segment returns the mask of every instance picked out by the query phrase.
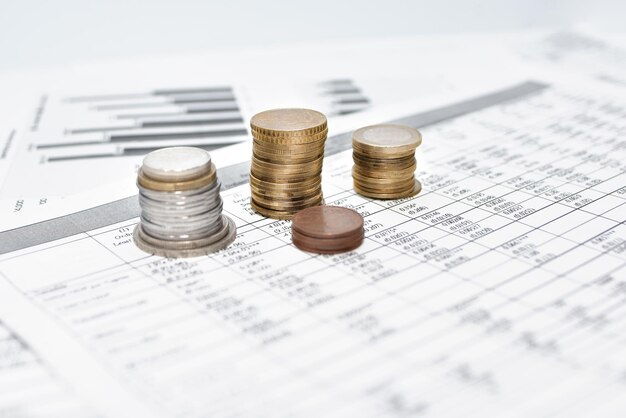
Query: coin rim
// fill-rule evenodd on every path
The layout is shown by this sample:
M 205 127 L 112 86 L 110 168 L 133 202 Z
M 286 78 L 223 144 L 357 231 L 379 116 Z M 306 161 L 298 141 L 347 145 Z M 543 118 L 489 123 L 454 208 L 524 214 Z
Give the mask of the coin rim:
M 422 190 L 422 185 L 416 178 L 415 183 L 416 183 L 411 192 L 409 192 L 405 195 L 395 194 L 388 196 L 382 193 L 370 193 L 366 191 L 359 191 L 357 185 L 354 185 L 354 191 L 361 196 L 376 200 L 398 200 L 413 197 L 419 194 Z
M 354 246 L 342 248 L 343 249 L 327 250 L 318 248 L 314 248 L 308 247 L 297 240 L 296 241 L 292 240 L 292 244 L 299 249 L 306 252 L 317 254 L 323 254 L 328 255 L 344 253 L 356 250 L 358 248 L 363 244 L 364 238 L 356 242 Z
M 301 201 L 292 202 L 285 200 L 271 200 L 263 199 L 259 200 L 257 196 L 251 196 L 251 199 L 253 199 L 257 205 L 268 209 L 287 212 L 290 211 L 298 211 L 314 206 L 318 206 L 324 196 L 320 193 Z
M 153 191 L 167 191 L 171 192 L 178 191 L 186 191 L 206 186 L 217 180 L 217 171 L 215 166 L 212 162 L 210 171 L 203 175 L 190 180 L 170 182 L 159 181 L 146 176 L 141 167 L 139 170 L 137 180 L 137 185 Z
M 355 248 L 354 246 L 358 243 L 357 247 L 361 245 L 365 238 L 364 231 L 360 233 L 344 237 L 318 238 L 309 237 L 298 232 L 292 228 L 292 243 L 296 244 L 297 243 L 308 248 L 315 248 L 316 250 L 329 251 L 337 251 L 342 252 L 347 248 Z
M 235 240 L 237 232 L 236 224 L 231 218 L 223 214 L 223 221 L 226 226 L 226 232 L 224 236 L 217 241 L 197 248 L 179 250 L 161 247 L 148 243 L 143 238 L 139 222 L 135 227 L 133 233 L 133 239 L 137 247 L 141 250 L 149 254 L 169 258 L 189 258 L 203 256 L 211 254 L 226 248 Z
M 198 177 L 211 170 L 211 167 L 213 163 L 212 158 L 209 152 L 201 148 L 190 146 L 176 146 L 172 147 L 167 147 L 158 149 L 149 153 L 143 158 L 141 167 L 144 173 L 144 175 L 151 179 L 166 182 L 177 182 L 186 181 Z M 159 175 L 158 173 L 164 171 L 160 170 L 155 170 L 155 172 L 151 173 L 152 170 L 145 163 L 147 158 L 156 153 L 162 153 L 172 149 L 192 149 L 195 151 L 202 151 L 208 157 L 208 161 L 205 165 L 185 170 L 186 172 L 193 171 L 193 172 L 185 174 L 181 174 L 174 172 L 174 175 Z
M 313 109 L 305 108 L 275 108 L 256 113 L 250 120 L 251 129 L 268 136 L 275 137 L 282 137 L 286 136 L 290 137 L 295 136 L 304 136 L 314 134 L 327 129 L 327 117 L 322 113 Z M 284 130 L 272 128 L 265 126 L 265 127 L 258 123 L 258 120 L 265 114 L 285 112 L 288 111 L 296 111 L 311 112 L 321 117 L 319 122 L 300 129 L 288 130 Z
M 364 231 L 364 221 L 363 217 L 360 213 L 353 209 L 340 206 L 326 205 L 321 208 L 334 208 L 330 210 L 341 209 L 339 210 L 348 212 L 352 215 L 356 214 L 361 222 L 361 226 L 351 230 L 345 231 L 338 233 L 322 233 L 307 231 L 298 226 L 297 222 L 294 218 L 294 222 L 292 225 L 292 229 L 297 231 L 300 234 L 308 237 L 320 239 L 338 238 L 342 238 L 350 235 L 359 233 L 359 231 Z M 313 207 L 304 209 L 296 214 L 296 215 L 300 214 L 309 209 L 312 209 Z M 300 215 L 304 216 L 305 214 Z M 327 209 L 320 209 L 325 210 Z
M 395 150 L 406 150 L 410 149 L 414 150 L 422 144 L 422 136 L 419 130 L 410 126 L 397 124 L 376 124 L 359 128 L 353 132 L 352 137 L 353 148 L 355 143 L 357 143 L 357 147 L 364 150 L 376 152 L 385 151 L 390 149 Z M 410 144 L 394 145 L 378 145 L 364 142 L 363 133 L 369 129 L 380 127 L 389 127 L 398 128 L 407 131 L 411 131 L 412 134 L 416 134 L 415 142 Z
M 267 133 L 261 132 L 252 128 L 250 133 L 257 142 L 267 144 L 268 146 L 277 145 L 305 145 L 309 144 L 322 143 L 327 139 L 328 133 L 328 129 L 326 128 L 318 132 L 301 134 L 268 135 Z

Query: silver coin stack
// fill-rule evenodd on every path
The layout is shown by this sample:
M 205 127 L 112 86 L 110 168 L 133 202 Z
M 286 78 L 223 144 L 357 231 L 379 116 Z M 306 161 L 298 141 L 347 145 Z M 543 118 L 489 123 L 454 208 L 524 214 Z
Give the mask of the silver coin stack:
M 139 248 L 148 253 L 171 258 L 194 257 L 208 254 L 222 249 L 233 243 L 236 233 L 236 227 L 233 221 L 222 213 L 223 203 L 219 193 L 221 185 L 209 153 L 203 149 L 191 147 L 171 147 L 152 152 L 145 157 L 138 173 L 137 184 L 139 191 L 139 202 L 141 209 L 140 222 L 136 227 L 134 233 L 134 241 Z

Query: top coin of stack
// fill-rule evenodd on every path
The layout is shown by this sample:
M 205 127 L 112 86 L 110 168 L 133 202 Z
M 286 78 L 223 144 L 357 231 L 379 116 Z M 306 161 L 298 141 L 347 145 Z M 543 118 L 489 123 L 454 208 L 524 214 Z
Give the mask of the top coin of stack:
M 327 136 L 327 119 L 322 113 L 307 109 L 275 109 L 259 113 L 251 118 L 251 127 L 254 140 L 250 175 L 251 201 L 252 208 L 261 215 L 276 219 L 291 219 L 299 210 L 322 204 L 321 174 L 325 140 Z
M 396 199 L 414 196 L 421 191 L 421 184 L 415 179 L 414 174 L 416 168 L 415 151 L 422 141 L 421 135 L 419 131 L 411 127 L 400 125 L 383 124 L 360 128 L 354 132 L 352 138 L 354 166 L 352 172 L 355 191 L 364 196 L 376 199 Z

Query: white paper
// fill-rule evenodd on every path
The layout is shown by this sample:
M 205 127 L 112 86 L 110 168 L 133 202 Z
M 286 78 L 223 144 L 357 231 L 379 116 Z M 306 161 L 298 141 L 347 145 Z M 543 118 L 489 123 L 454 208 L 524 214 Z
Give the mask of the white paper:
M 163 106 L 163 98 L 148 93 L 163 89 L 232 86 L 237 111 L 220 112 L 222 116 L 240 116 L 243 122 L 201 126 L 219 131 L 225 128 L 247 129 L 249 117 L 258 111 L 274 107 L 294 106 L 315 108 L 329 115 L 331 129 L 345 118 L 344 112 L 369 108 L 379 109 L 405 102 L 440 102 L 442 98 L 488 90 L 524 78 L 512 51 L 492 38 L 477 35 L 463 38 L 436 37 L 321 43 L 205 53 L 86 64 L 5 75 L 0 79 L 0 86 L 7 94 L 0 102 L 0 111 L 19 129 L 14 145 L 17 150 L 7 174 L 7 180 L 0 190 L 0 222 L 6 227 L 13 227 L 58 214 L 51 204 L 71 208 L 67 213 L 88 208 L 94 198 L 70 207 L 69 201 L 80 202 L 80 194 L 95 196 L 98 190 L 114 190 L 122 183 L 117 199 L 128 196 L 128 182 L 134 177 L 142 155 L 119 157 L 126 151 L 144 147 L 201 144 L 219 140 L 240 141 L 250 140 L 247 134 L 221 137 L 109 143 L 109 136 L 117 130 L 76 133 L 79 129 L 104 127 L 121 128 L 130 123 L 162 121 L 168 118 L 186 119 L 197 115 L 151 116 L 128 119 L 131 114 L 182 112 L 183 106 Z M 107 105 L 102 100 L 69 103 L 64 99 L 105 95 L 124 95 L 118 101 L 107 100 L 108 104 L 153 103 L 154 107 L 96 110 L 95 106 Z M 486 64 L 494 69 L 487 78 L 482 70 Z M 90 142 L 96 144 L 59 147 L 59 145 Z M 360 102 L 351 103 L 350 99 L 366 99 L 368 103 Z M 115 198 L 105 193 L 99 201 Z M 176 130 L 196 131 L 200 128 L 182 128 Z M 17 116 L 8 109 L 22 109 Z M 329 94 L 334 89 L 344 93 Z
M 48 367 L 22 338 L 0 322 L 0 390 L 2 394 L 0 398 L 0 415 L 16 417 L 21 416 L 51 417 L 55 416 L 72 417 L 97 417 L 96 410 L 89 407 L 87 402 L 79 397 L 73 390 Z
M 142 407 L 149 416 L 211 417 L 215 416 L 436 417 L 622 417 L 626 408 L 624 343 L 626 336 L 626 147 L 621 132 L 626 128 L 625 99 L 596 85 L 592 89 L 555 85 L 424 128 L 416 175 L 425 187 L 418 197 L 399 201 L 369 201 L 352 191 L 350 150 L 325 158 L 323 191 L 327 204 L 356 208 L 365 218 L 366 240 L 359 250 L 334 256 L 318 256 L 301 252 L 290 244 L 289 223 L 261 217 L 251 212 L 247 185 L 223 192 L 225 211 L 238 223 L 238 238 L 231 247 L 212 256 L 185 260 L 169 260 L 145 255 L 134 246 L 131 236 L 135 218 L 0 256 L 0 315 L 15 331 L 23 334 L 55 371 L 91 400 L 112 398 L 106 388 L 117 385 L 140 416 Z M 91 371 L 108 371 L 111 380 L 93 379 Z
M 16 139 L 17 133 L 16 129 L 8 127 L 0 127 L 0 188 L 9 169 L 12 160 L 12 156 L 16 148 L 14 144 Z
M 131 157 L 131 161 L 117 161 L 118 165 L 133 165 L 127 172 L 120 170 L 116 172 L 109 169 L 101 171 L 103 178 L 108 179 L 103 185 L 91 187 L 84 192 L 52 197 L 8 199 L 0 200 L 0 231 L 12 229 L 92 208 L 113 201 L 137 195 L 136 178 L 136 168 L 141 157 Z M 485 93 L 484 89 L 468 87 L 453 94 L 441 94 L 434 98 L 412 100 L 385 106 L 381 105 L 374 108 L 339 117 L 330 118 L 329 135 L 350 131 L 369 124 L 383 122 L 397 117 L 431 109 L 438 106 L 442 106 Z M 252 141 L 246 141 L 239 144 L 211 150 L 212 159 L 218 168 L 237 164 L 249 160 L 252 153 Z M 491 82 L 493 90 L 506 87 L 507 84 L 497 85 Z M 89 165 L 94 164 L 90 159 L 80 164 Z M 62 171 L 67 167 L 63 164 Z
M 393 92 L 403 91 L 398 84 L 408 85 L 422 90 L 432 84 L 432 80 L 398 79 L 391 83 L 382 83 L 378 80 L 345 80 L 335 83 L 326 80 L 266 82 L 256 85 L 215 84 L 192 86 L 184 85 L 174 90 L 182 93 L 161 94 L 159 88 L 102 95 L 84 93 L 80 95 L 64 94 L 43 96 L 27 131 L 20 139 L 21 147 L 3 190 L 4 196 L 31 197 L 56 197 L 85 192 L 135 175 L 142 158 L 149 150 L 167 146 L 200 146 L 212 149 L 249 140 L 249 119 L 255 113 L 267 108 L 291 106 L 304 106 L 317 109 L 331 117 L 331 122 L 343 112 L 356 112 L 369 108 L 373 102 L 379 105 L 393 102 L 393 98 L 368 94 L 368 86 L 385 85 Z M 446 94 L 447 85 L 443 84 L 435 93 Z M 216 89 L 205 93 L 183 93 L 188 89 L 197 91 Z
M 614 42 L 608 37 L 597 36 L 581 31 L 559 31 L 527 37 L 522 41 L 512 42 L 523 60 L 538 65 L 550 68 L 557 74 L 563 75 L 574 74 L 582 75 L 589 79 L 606 84 L 612 88 L 626 89 L 626 47 L 618 42 Z

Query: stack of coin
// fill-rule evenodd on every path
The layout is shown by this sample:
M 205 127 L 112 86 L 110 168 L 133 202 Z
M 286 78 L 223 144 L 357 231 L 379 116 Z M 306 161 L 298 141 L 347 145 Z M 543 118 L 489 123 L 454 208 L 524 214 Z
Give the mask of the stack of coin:
M 416 168 L 415 151 L 422 141 L 421 135 L 419 131 L 411 127 L 400 125 L 383 124 L 361 128 L 355 131 L 352 138 L 354 166 L 352 172 L 354 188 L 357 193 L 370 198 L 379 199 L 396 199 L 414 196 L 421 191 L 421 184 L 415 179 L 414 174 Z
M 317 206 L 300 211 L 293 217 L 292 228 L 292 243 L 303 251 L 324 254 L 332 254 L 350 251 L 360 246 L 364 238 L 363 218 L 359 213 L 351 209 L 333 206 Z
M 307 109 L 275 109 L 256 114 L 251 120 L 251 127 L 254 140 L 250 175 L 251 203 L 253 209 L 264 216 L 276 219 L 291 219 L 295 213 L 305 208 L 322 204 L 321 174 L 325 140 L 327 136 L 327 118 L 319 112 Z
M 190 147 L 174 147 L 161 149 L 150 153 L 144 159 L 138 174 L 139 202 L 141 209 L 140 222 L 134 230 L 134 240 L 137 246 L 145 252 L 170 258 L 200 256 L 223 249 L 235 240 L 236 228 L 231 219 L 222 214 L 222 201 L 220 195 L 220 186 L 215 167 L 208 152 L 202 149 Z

